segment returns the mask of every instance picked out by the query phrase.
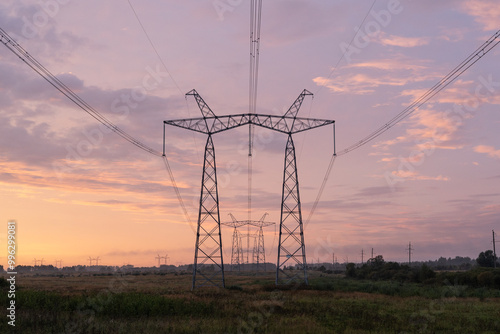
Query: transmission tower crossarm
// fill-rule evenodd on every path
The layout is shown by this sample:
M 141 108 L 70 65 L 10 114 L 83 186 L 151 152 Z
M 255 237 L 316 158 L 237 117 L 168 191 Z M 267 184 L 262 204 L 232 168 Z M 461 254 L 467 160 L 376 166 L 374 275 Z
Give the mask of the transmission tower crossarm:
M 186 92 L 186 96 L 194 96 L 195 99 L 203 116 L 206 117 L 215 117 L 215 114 L 204 100 L 198 93 L 195 89 L 193 89 L 187 93 Z
M 208 117 L 170 120 L 164 120 L 165 124 L 174 126 L 201 133 L 206 134 L 214 134 L 239 127 L 249 124 L 253 124 L 257 126 L 286 134 L 293 134 L 335 123 L 334 120 L 295 117 L 264 114 L 240 114 Z
M 296 116 L 298 112 L 299 111 L 304 99 L 307 95 L 313 96 L 314 94 L 309 91 L 305 89 L 304 89 L 297 98 L 287 111 L 285 114 L 285 116 L 297 117 Z

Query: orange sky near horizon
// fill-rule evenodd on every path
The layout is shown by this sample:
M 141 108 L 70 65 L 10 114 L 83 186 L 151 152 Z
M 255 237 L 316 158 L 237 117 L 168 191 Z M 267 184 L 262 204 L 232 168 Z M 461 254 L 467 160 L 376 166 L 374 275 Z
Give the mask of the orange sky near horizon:
M 156 254 L 169 255 L 169 263 L 177 265 L 193 262 L 205 136 L 176 128 L 166 128 L 166 153 L 192 223 L 186 221 L 161 158 L 145 153 L 113 133 L 107 133 L 95 120 L 79 109 L 1 45 L 0 52 L 0 217 L 0 240 L 5 244 L 9 219 L 17 222 L 18 265 L 34 265 L 34 258 L 50 265 L 61 259 L 64 266 L 88 264 L 88 257 L 100 257 L 102 265 L 157 266 Z M 500 131 L 500 75 L 498 46 L 453 83 L 405 120 L 359 150 L 338 157 L 311 222 L 305 228 L 307 261 L 330 261 L 334 252 L 339 262 L 361 262 L 361 250 L 381 254 L 389 261 L 407 261 L 407 243 L 412 242 L 415 260 L 433 260 L 440 257 L 475 256 L 491 247 L 491 230 L 500 231 Z M 113 0 L 59 3 L 49 10 L 34 0 L 8 0 L 0 4 L 0 27 L 17 38 L 19 43 L 69 87 L 118 126 L 158 151 L 162 150 L 162 120 L 202 116 L 194 100 L 183 95 L 194 87 L 218 116 L 248 112 L 248 5 L 244 2 L 222 12 L 210 1 L 131 1 L 168 71 L 164 69 L 126 1 Z M 264 1 L 262 23 L 257 113 L 282 115 L 305 87 L 315 95 L 305 99 L 298 116 L 336 120 L 337 152 L 356 142 L 385 123 L 429 89 L 500 28 L 500 8 L 494 0 L 418 1 L 378 0 L 353 40 L 353 37 L 373 1 Z M 214 135 L 219 182 L 221 221 L 230 221 L 229 213 L 247 219 L 247 127 Z M 256 128 L 253 180 L 253 220 L 268 212 L 268 221 L 279 222 L 284 153 L 286 136 Z M 333 152 L 332 129 L 322 128 L 295 135 L 303 216 L 307 220 Z M 265 229 L 266 261 L 276 263 L 277 228 Z M 224 262 L 230 263 L 232 228 L 223 227 Z M 7 252 L 3 252 L 0 263 L 6 267 Z

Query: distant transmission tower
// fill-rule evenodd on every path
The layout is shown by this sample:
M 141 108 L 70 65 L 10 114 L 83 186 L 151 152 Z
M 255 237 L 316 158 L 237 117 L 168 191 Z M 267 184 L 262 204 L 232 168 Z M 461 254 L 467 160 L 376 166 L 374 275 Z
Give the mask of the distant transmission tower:
M 230 212 L 231 222 L 224 222 L 220 224 L 232 227 L 234 228 L 233 232 L 232 251 L 231 262 L 232 268 L 237 268 L 241 271 L 241 266 L 244 262 L 243 241 L 242 236 L 247 238 L 247 240 L 254 237 L 254 241 L 252 253 L 252 258 L 256 271 L 260 271 L 261 269 L 266 270 L 265 261 L 265 249 L 263 228 L 276 224 L 273 222 L 264 222 L 265 218 L 269 213 L 265 213 L 259 221 L 249 220 L 237 220 Z M 258 231 L 254 234 L 250 233 L 250 232 L 243 234 L 238 231 L 238 229 L 244 226 L 253 226 L 258 227 Z M 247 257 L 249 257 L 250 250 L 247 246 Z
M 223 222 L 220 224 L 227 226 L 233 227 L 232 243 L 231 260 L 231 270 L 238 269 L 236 270 L 241 271 L 241 266 L 244 262 L 244 259 L 242 243 L 240 232 L 239 233 L 238 228 L 245 226 L 247 224 L 243 221 L 238 221 L 230 212 L 230 216 L 232 220 L 231 222 Z
M 100 259 L 100 257 L 93 258 L 89 256 L 89 266 L 92 266 L 92 263 L 95 262 L 95 264 L 97 267 Z
M 158 262 L 158 268 L 160 268 L 161 262 L 160 264 L 161 258 L 161 257 L 158 253 L 157 256 L 155 258 Z
M 233 233 L 232 242 L 231 263 L 231 269 L 232 271 L 235 267 L 239 271 L 241 271 L 241 265 L 244 261 L 243 256 L 242 238 L 236 227 L 235 226 Z
M 264 236 L 263 227 L 264 227 L 276 224 L 273 222 L 264 222 L 265 216 L 266 218 L 267 212 L 261 219 L 260 221 L 256 222 L 254 226 L 258 226 L 259 228 L 257 238 L 254 247 L 254 262 L 256 266 L 256 271 L 266 271 L 266 264 L 265 251 Z
M 56 266 L 55 264 L 56 268 L 61 269 L 62 269 L 62 260 L 55 260 Z
M 409 264 L 409 266 L 411 266 L 411 259 L 412 251 L 414 250 L 411 245 L 411 243 L 410 241 L 407 249 L 409 258 L 408 262 Z
M 161 260 L 164 260 L 164 264 L 167 265 L 167 261 L 169 258 L 168 254 L 164 255 L 166 256 L 160 256 L 158 253 L 157 256 L 155 258 L 158 262 L 158 268 L 162 267 L 161 266 Z

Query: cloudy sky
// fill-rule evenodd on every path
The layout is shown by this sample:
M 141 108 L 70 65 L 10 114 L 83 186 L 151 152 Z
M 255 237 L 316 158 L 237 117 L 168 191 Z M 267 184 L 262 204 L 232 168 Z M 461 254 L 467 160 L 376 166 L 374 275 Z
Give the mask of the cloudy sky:
M 9 218 L 18 222 L 18 264 L 34 264 L 34 257 L 50 264 L 61 258 L 63 265 L 88 264 L 88 257 L 101 257 L 101 264 L 154 266 L 156 254 L 169 254 L 169 264 L 192 263 L 205 135 L 168 127 L 166 153 L 192 223 L 186 221 L 161 159 L 139 149 L 104 128 L 58 92 L 2 45 L 0 47 L 0 219 L 4 224 L 0 236 L 4 242 Z M 387 260 L 406 261 L 409 241 L 414 249 L 413 259 L 423 260 L 458 256 L 477 257 L 478 253 L 491 248 L 491 229 L 500 230 L 500 67 L 500 48 L 496 48 L 415 113 L 365 146 L 337 158 L 316 211 L 305 228 L 306 248 L 309 261 L 330 261 L 333 251 L 340 262 L 361 260 L 361 251 L 383 255 Z M 162 120 L 201 116 L 195 101 L 183 95 L 194 87 L 218 115 L 248 112 L 249 50 L 249 1 L 203 0 L 130 1 L 148 35 L 144 33 L 128 1 L 7 0 L 0 3 L 0 25 L 49 70 L 113 123 L 156 150 L 162 151 Z M 316 95 L 306 98 L 298 116 L 336 120 L 337 150 L 342 150 L 380 127 L 447 74 L 500 28 L 500 8 L 494 0 L 392 1 L 270 0 L 263 2 L 257 113 L 282 115 L 305 87 Z M 247 219 L 247 128 L 215 135 L 222 221 L 230 220 L 228 214 Z M 268 221 L 279 222 L 285 136 L 257 128 L 253 164 L 253 219 L 269 212 Z M 332 128 L 321 128 L 295 136 L 304 219 L 309 216 L 333 152 Z M 276 262 L 277 235 L 274 226 L 266 229 L 266 260 Z M 230 262 L 232 229 L 223 228 L 224 257 Z M 0 255 L 1 264 L 6 264 L 6 255 Z

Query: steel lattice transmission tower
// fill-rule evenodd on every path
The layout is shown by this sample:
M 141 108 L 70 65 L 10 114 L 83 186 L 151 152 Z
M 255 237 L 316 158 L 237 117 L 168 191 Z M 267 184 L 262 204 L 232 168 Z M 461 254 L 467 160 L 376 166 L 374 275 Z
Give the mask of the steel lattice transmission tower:
M 243 258 L 243 250 L 241 237 L 236 227 L 234 229 L 232 240 L 231 266 L 231 269 L 235 269 L 235 265 L 238 271 L 241 271 L 241 265 L 244 261 Z
M 273 222 L 268 222 L 264 221 L 268 213 L 265 213 L 259 221 L 251 220 L 237 220 L 230 212 L 231 222 L 224 222 L 220 224 L 232 227 L 234 227 L 232 243 L 232 252 L 231 263 L 232 267 L 237 266 L 239 271 L 243 262 L 244 264 L 244 257 L 242 243 L 242 236 L 246 236 L 248 238 L 254 238 L 254 242 L 252 254 L 252 259 L 257 271 L 259 271 L 262 266 L 265 272 L 265 256 L 264 235 L 263 228 L 276 224 Z M 252 233 L 242 234 L 237 229 L 244 226 L 251 226 L 258 227 L 258 231 L 253 234 Z M 247 251 L 250 252 L 249 248 Z
M 285 160 L 283 181 L 278 255 L 276 279 L 276 284 L 290 283 L 296 281 L 301 281 L 307 284 L 306 259 L 299 188 L 295 150 L 292 135 L 301 132 L 331 124 L 334 126 L 335 121 L 322 119 L 300 118 L 296 116 L 306 95 L 314 95 L 305 88 L 283 116 L 250 113 L 221 116 L 216 116 L 194 88 L 186 94 L 194 97 L 202 114 L 202 118 L 195 118 L 164 121 L 164 145 L 163 152 L 165 156 L 165 125 L 171 125 L 208 135 L 205 151 L 195 252 L 192 289 L 206 285 L 224 287 L 224 275 L 217 181 L 214 144 L 211 135 L 246 125 L 255 125 L 288 135 L 285 153 Z M 209 273 L 202 270 L 206 263 L 215 265 L 215 270 Z M 285 271 L 285 266 L 293 265 L 299 270 Z M 198 283 L 198 275 L 203 277 L 202 281 Z
M 232 220 L 231 222 L 222 222 L 221 224 L 228 226 L 233 227 L 232 245 L 231 260 L 231 270 L 237 268 L 239 272 L 241 270 L 241 266 L 244 262 L 243 248 L 242 245 L 241 234 L 237 229 L 245 225 L 245 223 L 237 220 L 234 216 L 230 213 Z
M 256 266 L 256 271 L 260 271 L 262 269 L 266 272 L 266 263 L 265 252 L 264 235 L 263 228 L 269 226 L 274 225 L 274 222 L 265 222 L 264 219 L 269 214 L 265 213 L 259 221 L 254 222 L 251 224 L 259 228 L 257 233 L 257 237 L 254 246 L 254 263 Z

